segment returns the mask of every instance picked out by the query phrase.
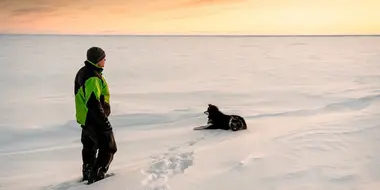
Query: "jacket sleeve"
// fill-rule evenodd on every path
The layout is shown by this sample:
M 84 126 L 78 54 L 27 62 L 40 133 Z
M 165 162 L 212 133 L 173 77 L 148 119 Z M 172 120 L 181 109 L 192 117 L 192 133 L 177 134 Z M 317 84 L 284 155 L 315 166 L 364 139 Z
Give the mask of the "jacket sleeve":
M 110 105 L 109 103 L 104 100 L 104 97 L 105 96 L 101 96 L 101 97 L 103 100 L 101 100 L 102 106 L 105 113 L 107 117 L 109 116 L 111 112 Z
M 88 110 L 88 114 L 94 119 L 96 124 L 103 130 L 107 130 L 111 129 L 111 125 L 104 110 L 100 100 L 102 89 L 102 82 L 100 78 L 96 77 L 90 77 L 85 83 L 86 106 L 87 106 Z

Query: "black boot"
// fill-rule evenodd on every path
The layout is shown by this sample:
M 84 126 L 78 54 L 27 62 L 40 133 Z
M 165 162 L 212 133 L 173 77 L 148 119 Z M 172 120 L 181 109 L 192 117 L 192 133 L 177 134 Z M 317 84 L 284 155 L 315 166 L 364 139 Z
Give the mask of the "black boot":
M 104 179 L 105 175 L 107 171 L 108 170 L 102 167 L 99 167 L 101 168 L 91 170 L 90 175 L 88 180 L 88 184 L 91 184 L 100 180 Z
M 102 167 L 98 169 L 97 174 L 96 181 L 103 179 L 104 179 L 105 175 L 107 170 L 104 168 Z
M 97 171 L 96 173 L 94 169 L 91 170 L 88 180 L 88 183 L 86 184 L 90 184 L 94 183 L 97 175 Z
M 91 167 L 92 168 L 90 164 L 83 164 L 82 167 L 82 174 L 83 178 L 82 176 L 82 181 L 84 181 L 89 180 L 91 171 Z

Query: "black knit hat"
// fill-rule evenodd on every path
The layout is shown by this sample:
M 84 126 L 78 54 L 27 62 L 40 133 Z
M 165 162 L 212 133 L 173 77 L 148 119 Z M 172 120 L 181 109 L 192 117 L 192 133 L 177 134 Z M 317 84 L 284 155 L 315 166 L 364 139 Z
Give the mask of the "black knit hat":
M 87 60 L 95 64 L 96 64 L 100 61 L 106 56 L 104 50 L 103 50 L 99 47 L 92 47 L 87 50 Z

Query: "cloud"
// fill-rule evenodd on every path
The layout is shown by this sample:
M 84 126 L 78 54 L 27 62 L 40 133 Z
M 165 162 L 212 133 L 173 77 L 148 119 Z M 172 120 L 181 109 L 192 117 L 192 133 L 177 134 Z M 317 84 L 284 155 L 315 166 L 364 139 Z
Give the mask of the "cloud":
M 247 1 L 249 0 L 192 0 L 183 4 L 183 6 L 199 6 L 212 5 L 229 4 L 234 3 L 238 3 Z
M 12 10 L 11 13 L 12 16 L 20 16 L 33 14 L 37 14 L 52 13 L 56 10 L 56 8 L 45 6 L 38 6 L 38 7 L 20 8 L 21 9 Z
M 179 0 L 171 4 L 167 3 L 165 7 L 161 7 L 161 9 L 155 9 L 156 16 L 155 14 L 155 20 L 178 20 L 198 18 L 221 14 L 234 10 L 238 9 L 243 6 L 248 4 L 249 0 Z

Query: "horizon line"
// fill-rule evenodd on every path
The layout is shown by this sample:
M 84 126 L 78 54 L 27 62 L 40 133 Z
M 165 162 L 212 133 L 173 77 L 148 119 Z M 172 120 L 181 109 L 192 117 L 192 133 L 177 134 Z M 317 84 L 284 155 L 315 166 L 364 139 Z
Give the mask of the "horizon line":
M 113 37 L 380 37 L 380 34 L 64 34 L 44 33 L 0 33 L 0 35 L 19 36 L 92 36 Z

